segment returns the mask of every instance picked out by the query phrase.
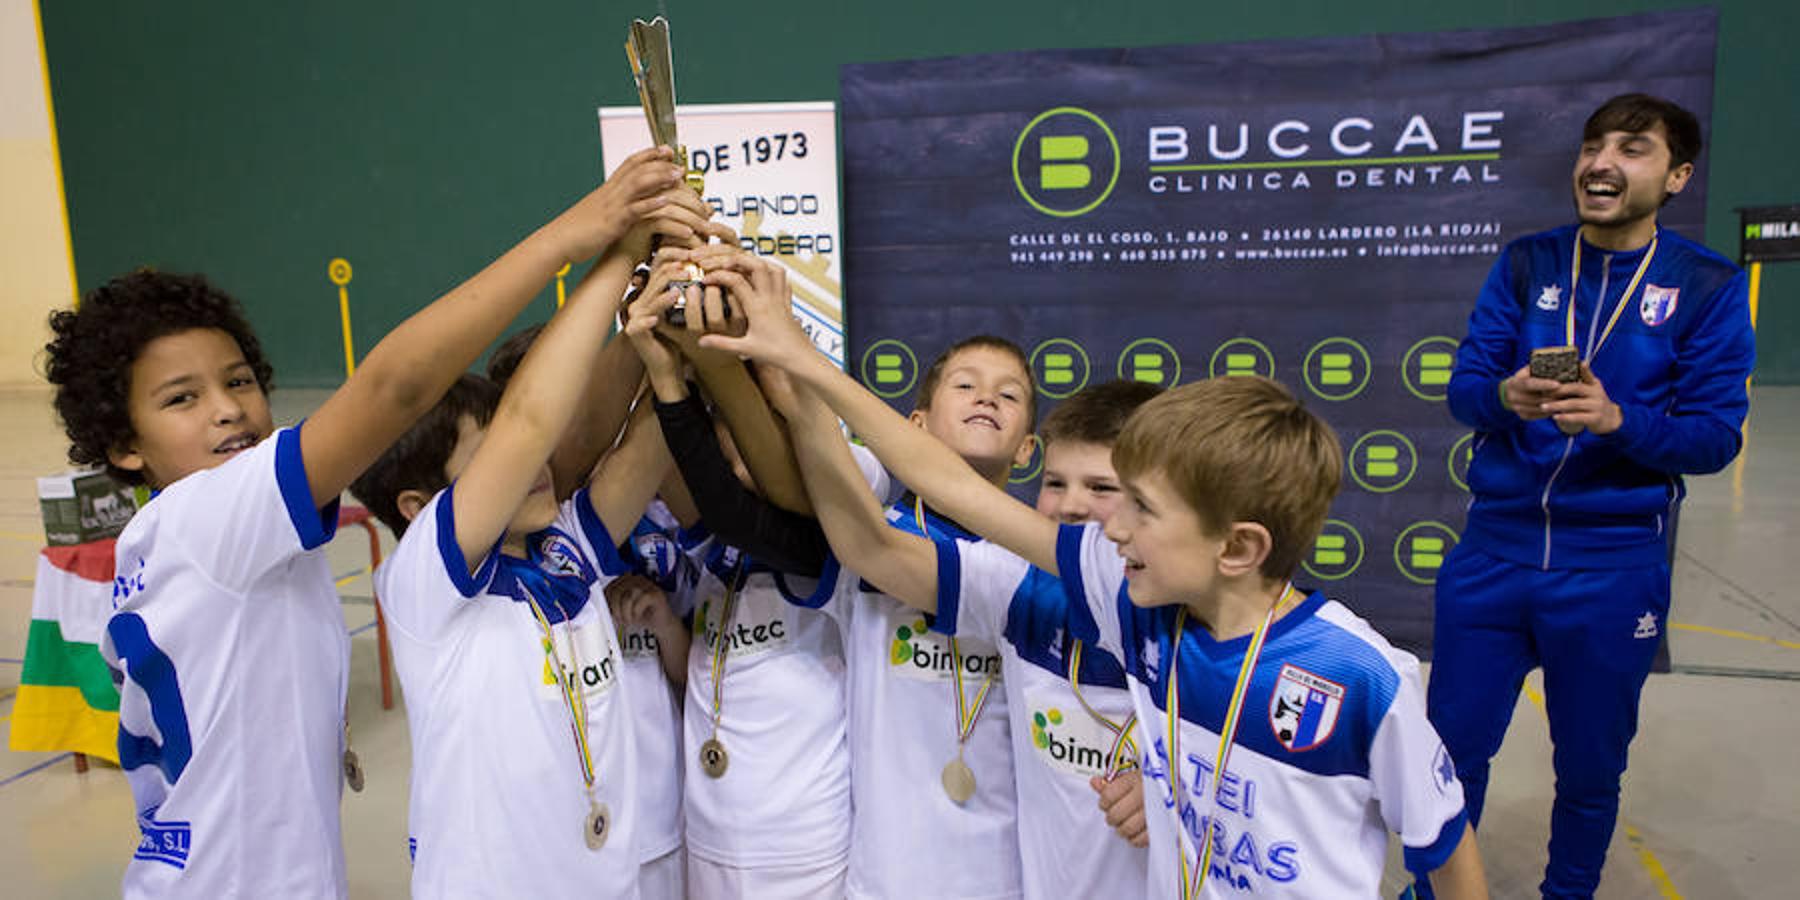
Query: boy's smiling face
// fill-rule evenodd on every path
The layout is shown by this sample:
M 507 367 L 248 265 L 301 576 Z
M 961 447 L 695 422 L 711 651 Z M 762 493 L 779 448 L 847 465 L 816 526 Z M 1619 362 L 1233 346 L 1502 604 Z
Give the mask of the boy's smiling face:
M 151 488 L 161 489 L 190 474 L 219 465 L 261 441 L 274 431 L 267 397 L 235 339 L 222 329 L 196 328 L 164 335 L 148 342 L 131 365 L 127 400 L 133 435 L 124 446 L 110 451 L 110 461 L 121 469 L 140 471 Z
M 943 375 L 931 397 L 928 407 L 916 410 L 908 417 L 954 450 L 987 478 L 1005 474 L 1010 468 L 1028 463 L 1033 447 L 1029 418 L 1031 391 L 1030 377 L 1013 355 L 993 347 L 971 346 L 957 352 L 945 365 Z
M 1118 551 L 1124 559 L 1130 598 L 1135 605 L 1146 607 L 1186 604 L 1213 591 L 1220 577 L 1220 557 L 1224 550 L 1227 535 L 1208 535 L 1197 511 L 1179 495 L 1161 470 L 1151 470 L 1123 483 L 1125 499 L 1105 524 L 1105 535 L 1118 545 Z

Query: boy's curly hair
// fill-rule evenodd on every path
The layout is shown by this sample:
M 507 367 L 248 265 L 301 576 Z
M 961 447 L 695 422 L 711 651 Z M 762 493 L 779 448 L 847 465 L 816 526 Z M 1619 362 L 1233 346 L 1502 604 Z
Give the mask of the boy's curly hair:
M 127 484 L 142 484 L 143 473 L 119 469 L 110 463 L 108 451 L 126 446 L 135 434 L 129 410 L 131 368 L 145 346 L 160 337 L 195 329 L 219 329 L 235 340 L 265 394 L 273 388 L 273 371 L 238 303 L 199 274 L 174 274 L 142 269 L 114 278 L 84 296 L 78 309 L 53 311 L 48 320 L 54 336 L 46 346 L 45 378 L 55 387 L 54 406 L 70 441 L 69 460 L 78 466 L 104 466 L 113 477 Z

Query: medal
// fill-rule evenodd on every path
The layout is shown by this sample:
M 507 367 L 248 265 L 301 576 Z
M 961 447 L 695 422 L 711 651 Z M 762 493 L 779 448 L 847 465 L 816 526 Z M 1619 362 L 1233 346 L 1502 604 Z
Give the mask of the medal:
M 605 844 L 610 831 L 611 820 L 609 807 L 597 799 L 597 783 L 587 731 L 587 706 L 581 678 L 575 674 L 564 664 L 556 644 L 554 632 L 536 598 L 529 589 L 525 589 L 527 601 L 542 632 L 544 653 L 554 662 L 564 708 L 567 713 L 584 788 L 591 806 L 583 822 L 583 840 L 590 850 L 599 851 Z M 557 607 L 569 632 L 569 647 L 574 672 L 578 673 L 583 669 L 573 634 L 574 624 L 558 602 Z
M 583 837 L 588 848 L 593 851 L 600 851 L 605 844 L 610 830 L 610 812 L 606 804 L 593 801 L 583 824 Z
M 998 675 L 998 670 L 989 673 L 971 705 L 965 693 L 962 678 L 964 662 L 956 637 L 951 636 L 948 641 L 952 666 L 952 681 L 955 698 L 957 756 L 944 766 L 939 778 L 947 796 L 958 805 L 964 805 L 973 795 L 977 786 L 975 775 L 963 758 L 964 748 L 987 702 Z M 914 515 L 920 534 L 930 538 L 922 499 L 914 497 Z
M 709 739 L 702 744 L 699 752 L 702 770 L 710 777 L 715 779 L 720 778 L 725 774 L 729 764 L 729 757 L 721 742 L 715 737 Z
M 342 760 L 344 777 L 347 785 L 354 792 L 361 792 L 365 785 L 365 777 L 357 755 L 353 749 L 345 749 Z
M 941 782 L 947 796 L 958 805 L 965 805 L 975 792 L 976 784 L 974 773 L 960 756 L 945 765 L 941 773 Z
M 726 773 L 729 763 L 729 755 L 717 735 L 722 718 L 723 699 L 722 684 L 728 655 L 727 650 L 726 631 L 733 619 L 736 596 L 742 585 L 745 556 L 740 554 L 721 603 L 718 622 L 713 632 L 713 642 L 711 665 L 712 692 L 711 705 L 712 735 L 699 748 L 699 758 L 702 770 L 710 778 L 719 779 Z M 696 627 L 703 628 L 705 623 L 700 621 Z

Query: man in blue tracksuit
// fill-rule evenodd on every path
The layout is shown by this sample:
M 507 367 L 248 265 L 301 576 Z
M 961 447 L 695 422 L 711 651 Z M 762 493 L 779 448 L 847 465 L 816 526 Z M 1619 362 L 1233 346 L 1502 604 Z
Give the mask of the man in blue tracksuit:
M 1619 786 L 1636 723 L 1640 693 L 1667 622 L 1670 600 L 1669 519 L 1684 494 L 1682 474 L 1718 472 L 1739 451 L 1754 349 L 1744 273 L 1726 259 L 1657 225 L 1657 211 L 1690 178 L 1702 138 L 1694 115 L 1665 100 L 1634 93 L 1611 99 L 1588 118 L 1573 173 L 1573 192 L 1580 223 L 1522 238 L 1505 247 L 1483 287 L 1457 358 L 1448 396 L 1451 413 L 1477 431 L 1468 482 L 1474 496 L 1462 541 L 1447 558 L 1437 581 L 1434 665 L 1428 692 L 1429 716 L 1446 742 L 1463 785 L 1471 821 L 1479 821 L 1491 758 L 1500 747 L 1525 673 L 1542 665 L 1556 779 L 1547 872 L 1540 889 L 1545 897 L 1590 896 L 1597 886 L 1617 815 Z M 1577 346 L 1581 378 L 1569 384 L 1529 376 L 1528 358 L 1533 347 Z

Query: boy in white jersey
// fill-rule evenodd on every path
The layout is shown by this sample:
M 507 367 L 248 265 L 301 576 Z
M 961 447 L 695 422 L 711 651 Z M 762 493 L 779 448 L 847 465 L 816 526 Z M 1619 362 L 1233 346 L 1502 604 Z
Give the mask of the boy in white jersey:
M 763 481 L 750 473 L 779 463 L 785 451 L 752 439 L 745 447 L 748 459 L 727 458 L 725 447 L 737 442 L 719 431 L 690 383 L 683 382 L 675 344 L 650 332 L 674 299 L 663 287 L 683 265 L 661 264 L 651 273 L 644 299 L 632 305 L 632 333 L 649 373 L 659 420 L 709 540 L 689 547 L 698 577 L 687 609 L 696 635 L 687 664 L 683 762 L 689 896 L 701 900 L 842 897 L 850 842 L 850 759 L 846 750 L 845 663 L 840 630 L 829 616 L 789 601 L 815 592 L 824 561 L 824 542 L 815 521 L 777 506 L 753 491 Z M 694 366 L 720 403 L 755 395 L 742 363 L 724 354 L 702 353 Z M 689 322 L 697 322 L 706 304 L 689 302 Z M 810 531 L 813 553 L 798 549 Z M 671 334 L 691 351 L 691 339 Z
M 666 520 L 670 510 L 659 501 L 653 503 L 621 550 L 632 573 L 608 582 L 605 589 L 609 609 L 618 627 L 622 653 L 621 676 L 628 683 L 638 760 L 670 760 L 668 765 L 641 764 L 634 783 L 640 860 L 640 892 L 646 897 L 684 896 L 679 758 L 680 709 L 669 682 L 684 675 L 688 630 L 671 613 L 668 595 L 681 588 L 682 570 L 658 570 L 651 561 L 625 551 L 636 548 L 640 532 Z M 636 395 L 619 387 L 642 381 L 642 366 L 623 333 L 611 336 L 590 371 L 578 419 L 564 434 L 549 462 L 558 501 L 565 500 L 588 481 L 602 452 L 611 447 Z M 491 353 L 486 374 L 503 390 L 544 328 L 540 323 L 512 335 Z
M 322 545 L 332 537 L 341 490 L 433 403 L 563 265 L 588 259 L 653 210 L 680 202 L 680 172 L 666 151 L 646 151 L 596 190 L 475 276 L 391 332 L 304 425 L 275 432 L 266 398 L 271 371 L 234 301 L 200 278 L 143 271 L 116 279 L 88 295 L 79 310 L 53 314 L 48 374 L 78 465 L 107 465 L 117 477 L 159 490 L 118 540 L 115 610 L 102 650 L 123 675 L 119 756 L 131 785 L 142 839 L 122 883 L 125 896 L 344 896 L 346 888 L 339 810 L 345 755 L 344 699 L 349 646 Z M 687 210 L 681 232 L 702 221 Z
M 639 897 L 641 811 L 636 803 L 637 761 L 630 682 L 623 678 L 617 634 L 602 591 L 607 580 L 627 572 L 611 534 L 627 534 L 670 463 L 647 409 L 640 410 L 622 443 L 568 501 L 557 505 L 547 462 L 586 392 L 585 364 L 594 361 L 635 260 L 647 251 L 647 235 L 639 231 L 602 261 L 538 338 L 496 406 L 492 384 L 470 375 L 448 399 L 356 482 L 355 493 L 402 538 L 377 576 L 407 703 L 414 758 L 409 824 L 415 852 L 412 891 L 418 897 L 462 896 Z
M 826 577 L 817 596 L 801 601 L 836 617 L 844 631 L 850 690 L 850 743 L 853 822 L 847 889 L 851 897 L 1009 898 L 1021 895 L 1016 800 L 1006 697 L 997 638 L 953 638 L 929 629 L 920 613 L 883 592 L 884 585 L 847 570 L 841 578 Z M 975 467 L 988 485 L 1003 485 L 1011 469 L 1030 459 L 1035 399 L 1024 352 L 1003 338 L 982 336 L 953 345 L 926 370 L 909 427 L 953 445 L 959 469 Z M 723 260 L 702 254 L 710 282 L 723 285 L 733 300 L 784 309 L 791 303 L 780 270 L 743 256 Z M 910 492 L 886 512 L 892 527 L 943 540 L 973 535 Z M 796 439 L 801 470 L 832 463 L 821 455 L 845 452 L 841 434 L 824 439 Z M 835 502 L 815 498 L 814 506 L 822 517 Z M 860 489 L 864 501 L 875 504 L 868 488 Z
M 1446 896 L 1486 897 L 1480 863 L 1448 754 L 1425 718 L 1415 659 L 1395 650 L 1349 611 L 1319 595 L 1301 597 L 1287 580 L 1326 516 L 1342 467 L 1336 437 L 1273 382 L 1253 377 L 1216 379 L 1175 388 L 1138 409 L 1112 453 L 1128 499 L 1105 526 L 1056 526 L 957 464 L 956 453 L 906 425 L 881 402 L 813 352 L 782 305 L 747 296 L 748 333 L 739 338 L 709 335 L 705 343 L 783 367 L 840 413 L 901 479 L 995 542 L 1062 578 L 1068 594 L 1068 627 L 1121 656 L 1145 738 L 1143 764 L 1150 797 L 1150 897 L 1234 896 L 1242 892 L 1295 897 L 1370 896 L 1379 890 L 1388 829 L 1400 834 L 1409 870 L 1429 875 Z M 1005 553 L 979 542 L 940 543 L 938 597 L 1004 588 L 1008 581 L 969 584 L 962 572 L 995 573 Z M 1015 560 L 1011 585 L 1026 577 L 1026 562 Z M 729 286 L 731 272 L 708 275 Z
M 939 592 L 937 551 L 929 538 L 889 527 L 837 438 L 836 420 L 817 402 L 788 409 L 805 462 L 803 470 L 834 551 L 850 567 L 908 606 L 934 616 L 929 627 L 946 635 L 989 642 L 999 647 L 1013 750 L 1023 896 L 1030 898 L 1144 894 L 1145 870 L 1141 781 L 1135 770 L 1134 714 L 1123 667 L 1113 654 L 1075 638 L 1065 625 L 1067 603 L 1057 578 L 1035 568 L 1024 579 L 1015 565 L 1000 566 L 1007 575 L 978 582 L 985 590 Z M 1110 445 L 1132 410 L 1159 392 L 1152 386 L 1127 381 L 1090 387 L 1063 402 L 1045 421 L 1044 478 L 1037 509 L 1051 520 L 1067 522 L 1105 521 L 1117 504 L 1120 489 L 1109 460 Z M 1096 810 L 1097 792 L 1107 808 Z

